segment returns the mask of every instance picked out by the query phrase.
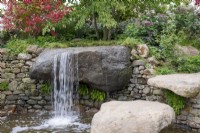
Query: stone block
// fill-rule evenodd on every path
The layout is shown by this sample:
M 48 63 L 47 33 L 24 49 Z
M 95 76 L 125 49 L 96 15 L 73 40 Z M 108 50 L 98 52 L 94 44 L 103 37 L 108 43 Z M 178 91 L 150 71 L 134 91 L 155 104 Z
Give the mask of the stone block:
M 145 64 L 146 63 L 142 60 L 136 60 L 132 62 L 132 65 L 133 67 L 138 66 L 144 66 Z

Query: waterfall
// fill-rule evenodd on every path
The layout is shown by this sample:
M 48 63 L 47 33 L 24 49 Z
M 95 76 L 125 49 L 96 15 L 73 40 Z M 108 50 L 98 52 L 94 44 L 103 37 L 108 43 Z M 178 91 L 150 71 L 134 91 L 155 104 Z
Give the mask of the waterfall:
M 60 55 L 56 55 L 54 58 L 53 73 L 53 77 L 54 89 L 53 93 L 55 117 L 65 117 L 71 115 L 72 115 L 73 111 L 72 109 L 73 107 L 73 92 L 76 87 L 78 82 L 77 83 L 78 72 L 77 61 L 74 54 L 67 52 L 65 52 Z
M 90 127 L 90 125 L 81 123 L 80 118 L 78 113 L 73 110 L 74 105 L 73 102 L 73 91 L 78 88 L 78 56 L 74 55 L 73 53 L 67 52 L 54 56 L 53 68 L 52 72 L 53 78 L 54 88 L 53 93 L 53 97 L 54 103 L 53 101 L 54 111 L 54 116 L 42 122 L 40 125 L 27 127 L 27 125 L 24 127 L 20 127 L 20 126 L 13 128 L 12 132 L 17 131 L 32 131 L 32 130 L 41 132 L 40 131 L 40 130 L 44 132 L 45 129 L 45 131 L 58 133 L 63 132 L 67 133 L 82 132 L 88 131 Z

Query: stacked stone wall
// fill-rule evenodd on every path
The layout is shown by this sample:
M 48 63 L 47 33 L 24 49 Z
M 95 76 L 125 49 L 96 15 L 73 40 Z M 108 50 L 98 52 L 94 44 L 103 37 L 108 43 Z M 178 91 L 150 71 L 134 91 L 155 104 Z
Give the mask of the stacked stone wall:
M 42 81 L 38 81 L 30 79 L 29 74 L 29 70 L 35 59 L 42 50 L 36 46 L 32 46 L 27 49 L 27 53 L 21 53 L 17 55 L 13 55 L 9 53 L 6 49 L 0 49 L 0 107 L 2 110 L 0 114 L 5 114 L 10 112 L 8 111 L 16 112 L 16 111 L 20 113 L 30 112 L 34 112 L 37 110 L 47 109 L 51 108 L 51 99 L 50 95 L 43 95 L 40 89 L 42 84 Z

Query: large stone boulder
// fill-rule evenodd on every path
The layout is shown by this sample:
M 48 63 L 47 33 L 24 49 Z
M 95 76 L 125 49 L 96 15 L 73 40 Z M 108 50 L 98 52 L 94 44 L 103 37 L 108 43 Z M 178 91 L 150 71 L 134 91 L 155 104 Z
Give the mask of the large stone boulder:
M 149 79 L 147 83 L 148 83 L 148 85 L 156 87 L 161 88 L 167 89 L 172 91 L 178 95 L 188 98 L 196 96 L 200 91 L 200 73 L 195 73 L 193 74 L 178 74 L 162 75 L 154 77 Z
M 119 101 L 113 101 L 106 103 L 102 104 L 101 108 L 99 112 L 95 114 L 92 120 L 91 133 L 143 133 L 158 133 L 164 128 L 169 125 L 173 122 L 175 118 L 175 114 L 172 108 L 169 106 L 165 104 L 157 102 L 153 102 L 147 101 L 138 100 L 136 101 L 121 102 Z
M 175 46 L 179 52 L 179 54 L 189 56 L 196 56 L 200 54 L 200 52 L 198 51 L 199 50 L 192 46 L 183 46 L 177 45 Z
M 48 49 L 42 52 L 36 60 L 31 69 L 30 76 L 31 78 L 38 79 L 42 79 L 46 80 L 51 78 L 54 56 L 65 52 L 69 52 L 73 53 L 78 60 L 78 76 L 79 82 L 84 83 L 94 88 L 106 91 L 108 92 L 117 90 L 122 89 L 127 85 L 131 76 L 132 70 L 130 66 L 131 66 L 129 59 L 130 57 L 130 51 L 127 47 L 121 46 L 100 46 L 98 47 L 79 47 L 75 48 L 57 49 Z

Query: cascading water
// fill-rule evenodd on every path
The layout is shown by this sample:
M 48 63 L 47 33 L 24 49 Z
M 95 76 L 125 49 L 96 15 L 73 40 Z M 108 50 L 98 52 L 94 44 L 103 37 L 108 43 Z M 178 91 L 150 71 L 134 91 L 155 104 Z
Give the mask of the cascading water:
M 75 56 L 75 55 L 69 52 L 67 52 L 62 54 L 54 56 L 53 71 L 53 81 L 54 85 L 53 98 L 54 113 L 53 117 L 49 119 L 44 121 L 41 125 L 36 126 L 22 127 L 18 126 L 12 129 L 12 133 L 16 133 L 22 131 L 43 131 L 43 130 L 51 132 L 53 131 L 58 132 L 74 133 L 81 132 L 89 132 L 90 125 L 88 124 L 84 124 L 80 122 L 79 115 L 74 111 L 73 110 L 74 105 L 73 102 L 73 92 L 78 86 L 78 60 Z
M 73 105 L 74 107 L 73 100 L 73 93 L 74 89 L 78 86 L 78 68 L 77 66 L 78 62 L 76 58 L 75 59 L 75 55 L 69 52 L 65 52 L 67 53 L 62 53 L 61 55 L 57 55 L 54 57 L 53 72 L 53 77 L 54 89 L 53 93 L 54 107 L 54 117 L 47 122 L 51 125 L 52 123 L 55 127 L 55 122 L 56 124 L 56 126 L 64 126 L 68 125 L 77 120 L 78 116 L 78 114 L 73 111 Z
M 77 82 L 77 67 L 74 55 L 66 52 L 67 53 L 62 53 L 61 56 L 57 55 L 54 58 L 53 74 L 54 76 L 54 105 L 55 117 L 65 117 L 69 115 L 72 115 L 73 111 L 72 112 L 73 102 L 73 91 L 76 85 L 75 83 Z

